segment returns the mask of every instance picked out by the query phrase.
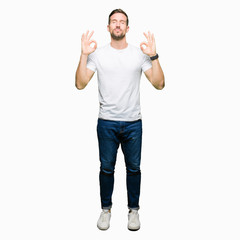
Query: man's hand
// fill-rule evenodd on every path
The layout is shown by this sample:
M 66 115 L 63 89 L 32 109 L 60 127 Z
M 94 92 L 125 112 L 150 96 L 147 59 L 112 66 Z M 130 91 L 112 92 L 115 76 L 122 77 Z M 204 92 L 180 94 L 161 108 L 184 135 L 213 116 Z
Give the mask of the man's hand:
M 156 55 L 156 47 L 154 35 L 152 34 L 148 31 L 148 34 L 144 33 L 143 33 L 146 38 L 147 38 L 147 42 L 142 42 L 140 45 L 140 47 L 143 53 L 151 57 Z M 142 46 L 145 45 L 145 48 Z
M 90 40 L 90 39 L 92 36 L 94 32 L 93 30 L 89 35 L 89 31 L 87 31 L 86 34 L 83 34 L 81 40 L 81 46 L 82 54 L 84 55 L 88 55 L 95 51 L 97 47 L 97 42 L 94 40 Z M 91 45 L 93 43 L 95 44 L 92 48 Z

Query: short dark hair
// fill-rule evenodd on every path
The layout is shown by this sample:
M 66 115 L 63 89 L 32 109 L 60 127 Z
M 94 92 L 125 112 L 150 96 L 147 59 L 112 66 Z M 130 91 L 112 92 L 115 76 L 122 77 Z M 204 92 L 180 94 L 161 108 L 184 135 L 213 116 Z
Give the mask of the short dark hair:
M 116 9 L 112 11 L 109 16 L 108 23 L 109 25 L 110 23 L 110 19 L 112 15 L 116 13 L 120 13 L 124 14 L 127 18 L 126 26 L 127 25 L 128 27 L 129 20 L 128 19 L 128 15 L 121 9 Z

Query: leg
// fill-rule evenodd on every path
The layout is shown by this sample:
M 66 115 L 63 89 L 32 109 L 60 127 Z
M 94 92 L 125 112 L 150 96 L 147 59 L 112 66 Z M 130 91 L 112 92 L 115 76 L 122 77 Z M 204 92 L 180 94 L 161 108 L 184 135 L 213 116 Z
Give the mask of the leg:
M 117 152 L 119 145 L 119 143 L 116 132 L 116 124 L 112 121 L 107 121 L 99 119 L 98 122 L 97 130 L 99 146 L 99 154 L 101 166 L 100 167 L 100 172 L 99 177 L 100 187 L 101 205 L 102 209 L 110 209 L 112 205 L 112 196 L 114 184 L 114 172 L 116 160 Z
M 127 121 L 126 126 L 124 130 L 124 134 L 121 143 L 122 150 L 124 154 L 126 166 L 127 174 L 127 181 L 128 201 L 128 206 L 130 209 L 134 209 L 138 210 L 139 208 L 140 187 L 141 181 L 141 172 L 140 167 L 141 155 L 142 133 L 142 122 L 140 119 L 139 121 L 133 122 L 132 123 L 128 122 Z

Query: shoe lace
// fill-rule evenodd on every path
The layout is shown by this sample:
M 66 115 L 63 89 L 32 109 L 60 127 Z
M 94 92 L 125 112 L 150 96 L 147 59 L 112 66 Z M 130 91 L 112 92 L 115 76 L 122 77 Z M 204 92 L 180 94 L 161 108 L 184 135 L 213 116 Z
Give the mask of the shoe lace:
M 102 222 L 106 222 L 108 220 L 108 216 L 109 212 L 102 212 L 102 215 L 101 219 L 102 217 Z
M 135 221 L 138 215 L 138 212 L 136 211 L 131 211 L 129 215 L 130 221 Z

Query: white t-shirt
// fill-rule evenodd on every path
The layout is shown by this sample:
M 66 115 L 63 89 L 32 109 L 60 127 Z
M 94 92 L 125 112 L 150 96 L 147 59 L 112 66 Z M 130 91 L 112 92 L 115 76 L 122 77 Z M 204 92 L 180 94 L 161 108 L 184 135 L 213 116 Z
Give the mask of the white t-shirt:
M 140 95 L 139 91 L 141 74 L 152 67 L 150 57 L 143 53 L 141 49 L 129 44 L 128 44 L 127 48 L 119 50 L 112 47 L 110 43 L 105 46 L 98 48 L 88 56 L 87 67 L 94 72 L 97 71 L 99 96 L 100 107 L 99 112 L 99 118 L 107 120 L 124 121 L 133 121 L 141 119 L 140 99 Z

